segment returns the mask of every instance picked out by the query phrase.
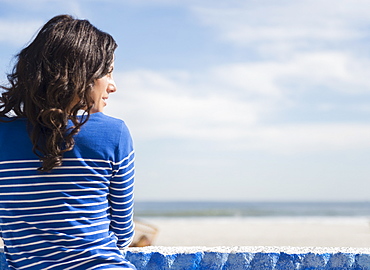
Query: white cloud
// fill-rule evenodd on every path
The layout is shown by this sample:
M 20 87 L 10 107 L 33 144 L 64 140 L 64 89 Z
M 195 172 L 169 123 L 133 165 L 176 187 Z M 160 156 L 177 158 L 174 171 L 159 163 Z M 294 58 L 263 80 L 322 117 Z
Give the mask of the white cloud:
M 233 4 L 226 5 L 211 5 L 202 3 L 194 4 L 192 9 L 201 22 L 215 29 L 223 40 L 239 46 L 251 46 L 255 49 L 271 56 L 277 53 L 289 54 L 292 50 L 321 48 L 329 46 L 340 46 L 342 42 L 362 38 L 368 35 L 367 27 L 370 19 L 367 13 L 370 7 L 370 3 L 366 1 L 327 1 L 311 0 L 278 2 L 277 1 L 237 1 Z
M 262 97 L 268 99 L 276 99 L 282 96 L 282 89 L 279 88 L 275 81 L 276 76 L 278 75 L 281 64 L 273 62 L 260 62 L 256 63 L 241 63 L 224 65 L 212 68 L 210 72 L 210 77 L 214 79 L 220 86 L 224 86 L 223 92 L 227 89 L 249 97 L 253 97 L 257 96 L 260 98 Z
M 117 85 L 126 85 L 125 90 L 114 94 L 111 98 L 109 112 L 114 115 L 123 115 L 133 120 L 132 124 L 133 128 L 139 137 L 144 138 L 172 137 L 181 138 L 196 138 L 200 139 L 215 138 L 223 139 L 231 136 L 229 127 L 237 125 L 246 126 L 256 123 L 258 116 L 258 103 L 238 101 L 223 95 L 215 94 L 198 95 L 194 89 L 188 91 L 189 87 L 194 87 L 188 82 L 179 82 L 163 74 L 144 71 L 126 73 L 122 75 L 122 84 L 117 80 Z M 121 101 L 124 105 L 118 106 Z M 120 77 L 115 74 L 116 78 Z
M 253 127 L 253 132 L 240 132 L 234 147 L 240 150 L 248 150 L 255 149 L 270 152 L 288 154 L 297 154 L 305 152 L 310 152 L 331 151 L 355 149 L 360 150 L 366 148 L 370 148 L 370 125 L 363 124 L 343 123 L 337 124 L 295 124 L 275 126 Z
M 324 149 L 338 149 L 370 147 L 370 127 L 365 124 L 338 123 L 320 124 L 313 122 L 290 124 L 284 124 L 284 119 L 279 118 L 280 113 L 287 110 L 294 114 L 294 109 L 302 105 L 301 95 L 310 96 L 310 91 L 320 86 L 334 94 L 340 92 L 350 95 L 362 94 L 360 90 L 351 92 L 350 88 L 370 90 L 370 81 L 362 77 L 361 68 L 370 69 L 370 63 L 360 63 L 355 59 L 341 53 L 330 52 L 298 54 L 285 62 L 273 62 L 239 63 L 214 67 L 204 71 L 201 75 L 188 72 L 158 72 L 143 70 L 115 74 L 119 92 L 112 95 L 108 113 L 127 119 L 137 139 L 172 138 L 228 142 L 229 147 L 237 149 L 259 149 L 265 151 L 292 153 L 299 151 L 316 151 Z M 268 124 L 268 119 L 279 119 L 282 125 Z M 325 104 L 325 109 L 336 109 L 339 105 Z M 322 110 L 322 104 L 319 100 L 317 111 Z
M 359 59 L 340 51 L 320 51 L 316 52 L 295 54 L 290 60 L 283 63 L 275 63 L 275 68 L 276 78 L 292 83 L 292 82 L 307 89 L 314 89 L 321 86 L 334 92 L 342 92 L 350 94 L 366 93 L 370 93 L 370 79 L 366 74 L 370 67 L 370 61 L 367 59 Z
M 280 102 L 287 101 L 289 94 L 293 91 L 308 91 L 317 89 L 317 87 L 322 87 L 333 92 L 341 92 L 354 95 L 361 93 L 370 93 L 370 80 L 367 73 L 370 68 L 370 61 L 365 59 L 359 59 L 339 51 L 319 51 L 317 52 L 312 52 L 292 54 L 291 58 L 283 61 L 270 60 L 266 61 L 231 64 L 211 69 L 211 75 L 216 82 L 222 82 L 224 86 L 235 92 L 239 91 L 251 98 L 254 94 L 264 99 L 273 99 Z

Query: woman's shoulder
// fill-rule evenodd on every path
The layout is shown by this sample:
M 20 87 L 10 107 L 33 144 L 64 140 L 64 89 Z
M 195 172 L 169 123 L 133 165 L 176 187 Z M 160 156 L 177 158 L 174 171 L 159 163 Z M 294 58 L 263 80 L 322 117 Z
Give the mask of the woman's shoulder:
M 90 115 L 89 119 L 81 128 L 80 132 L 75 137 L 75 146 L 73 151 L 64 153 L 66 157 L 76 155 L 80 155 L 91 158 L 101 158 L 105 160 L 116 160 L 116 154 L 120 156 L 121 151 L 125 152 L 130 151 L 126 149 L 131 148 L 132 142 L 131 136 L 129 131 L 123 120 L 106 115 L 102 113 L 95 113 Z
M 101 112 L 97 112 L 99 113 L 94 113 L 90 115 L 89 119 L 86 124 L 87 126 L 98 127 L 96 126 L 103 127 L 105 129 L 109 128 L 116 129 L 121 126 L 126 124 L 125 123 L 122 119 L 121 119 L 110 116 L 105 114 Z
M 98 113 L 91 114 L 89 119 L 85 125 L 81 128 L 81 132 L 85 132 L 89 134 L 101 135 L 105 137 L 114 137 L 119 136 L 123 133 L 129 133 L 128 129 L 124 121 L 121 119 L 106 115 L 106 114 L 100 112 Z
M 90 117 L 89 121 L 91 120 L 99 122 L 102 122 L 116 124 L 120 125 L 121 124 L 124 122 L 122 119 L 117 118 L 107 115 L 102 112 L 98 112 L 90 115 Z

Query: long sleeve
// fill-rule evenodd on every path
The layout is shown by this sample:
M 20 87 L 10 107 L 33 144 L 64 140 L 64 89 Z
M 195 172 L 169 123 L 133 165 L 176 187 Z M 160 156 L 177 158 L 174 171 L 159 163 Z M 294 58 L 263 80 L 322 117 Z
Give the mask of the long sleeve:
M 133 193 L 134 189 L 134 178 L 135 170 L 134 161 L 135 157 L 132 140 L 129 131 L 123 122 L 122 126 L 122 130 L 120 138 L 120 142 L 116 151 L 116 161 L 113 165 L 114 171 L 113 176 L 110 182 L 110 193 L 111 219 L 111 223 L 110 227 L 118 239 L 118 247 L 122 248 L 128 246 L 132 241 L 134 233 L 133 212 L 133 201 L 134 197 Z

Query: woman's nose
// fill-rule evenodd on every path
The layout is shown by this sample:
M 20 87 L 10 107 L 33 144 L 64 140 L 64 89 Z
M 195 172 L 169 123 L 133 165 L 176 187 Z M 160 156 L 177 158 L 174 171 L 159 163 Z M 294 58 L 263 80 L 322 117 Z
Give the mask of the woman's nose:
M 108 93 L 111 93 L 116 92 L 117 88 L 116 90 L 116 85 L 114 80 L 112 78 L 109 82 L 107 90 Z

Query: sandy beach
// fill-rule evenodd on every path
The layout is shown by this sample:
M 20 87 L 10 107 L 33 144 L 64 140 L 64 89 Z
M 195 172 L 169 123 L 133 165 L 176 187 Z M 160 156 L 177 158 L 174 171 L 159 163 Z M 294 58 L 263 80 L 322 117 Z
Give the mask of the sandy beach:
M 141 220 L 158 228 L 158 232 L 153 244 L 160 246 L 269 246 L 328 247 L 370 247 L 370 219 L 357 217 L 353 218 L 339 217 L 327 218 L 329 217 L 285 218 L 233 218 L 214 217 L 210 218 L 146 218 Z
M 356 248 L 365 247 L 370 247 L 370 219 L 357 217 L 351 218 L 342 217 L 324 218 L 320 217 L 278 218 L 242 218 L 206 217 L 204 218 L 143 218 L 137 220 L 155 226 L 158 230 L 154 240 L 153 245 L 160 246 L 206 246 L 210 247 L 221 246 L 281 246 L 304 247 L 352 247 Z

